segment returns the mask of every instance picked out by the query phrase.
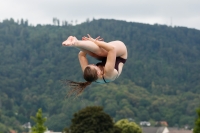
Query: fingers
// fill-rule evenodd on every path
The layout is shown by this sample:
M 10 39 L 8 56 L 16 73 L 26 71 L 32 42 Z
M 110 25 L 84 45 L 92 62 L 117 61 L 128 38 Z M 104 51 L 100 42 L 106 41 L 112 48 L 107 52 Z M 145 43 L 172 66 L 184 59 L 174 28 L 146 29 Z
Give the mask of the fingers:
M 88 34 L 87 33 L 88 37 L 88 40 L 93 41 L 95 40 Z
M 83 40 L 88 40 L 93 41 L 94 40 L 88 33 L 87 35 L 88 37 L 83 36 L 82 39 Z
M 81 38 L 83 39 L 81 40 L 87 40 L 85 36 Z
M 82 36 L 82 40 L 89 40 L 89 38 L 84 36 L 83 38 Z
M 99 36 L 94 40 L 103 41 L 103 38 L 99 38 L 101 37 Z
M 94 39 L 89 35 L 91 34 L 87 34 L 87 37 L 83 36 L 82 39 L 83 40 L 89 40 L 94 42 L 95 41 L 103 41 L 103 37 L 102 39 L 99 35 L 96 39 Z
M 103 38 L 100 38 L 97 40 L 102 41 L 103 41 Z
M 93 38 L 88 34 L 87 34 L 89 38 Z
M 103 38 L 101 38 L 97 40 L 102 41 L 103 41 Z
M 94 40 L 99 40 L 100 36 L 99 36 Z

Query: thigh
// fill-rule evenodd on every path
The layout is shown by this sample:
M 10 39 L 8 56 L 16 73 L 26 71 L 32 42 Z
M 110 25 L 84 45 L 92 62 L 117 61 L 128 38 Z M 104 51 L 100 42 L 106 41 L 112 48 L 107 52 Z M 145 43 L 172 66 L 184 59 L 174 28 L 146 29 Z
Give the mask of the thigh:
M 107 54 L 104 55 L 106 56 L 102 56 L 102 53 L 101 56 L 87 50 L 82 49 L 80 50 L 86 53 L 92 57 L 98 60 L 102 60 L 102 58 L 107 57 Z
M 108 43 L 112 45 L 115 47 L 116 51 L 116 55 L 117 57 L 121 57 L 125 59 L 127 59 L 128 56 L 127 49 L 124 43 L 120 41 L 113 41 Z
M 102 48 L 101 48 L 93 42 L 89 41 L 78 41 L 75 47 L 76 47 L 82 50 L 83 51 L 90 51 L 92 53 L 96 54 L 98 56 L 106 57 L 107 55 L 107 51 Z

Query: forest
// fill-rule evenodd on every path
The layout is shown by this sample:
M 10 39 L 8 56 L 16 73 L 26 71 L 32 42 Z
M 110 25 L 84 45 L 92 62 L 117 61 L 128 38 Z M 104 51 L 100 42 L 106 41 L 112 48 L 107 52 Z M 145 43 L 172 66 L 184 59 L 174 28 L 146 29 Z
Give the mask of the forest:
M 54 20 L 54 24 L 50 25 L 41 25 L 31 26 L 27 20 L 16 21 L 12 18 L 3 20 L 0 24 L 0 129 L 0 133 L 9 129 L 22 130 L 22 125 L 28 122 L 32 122 L 30 117 L 34 115 L 40 107 L 43 111 L 43 115 L 47 118 L 46 125 L 49 130 L 60 131 L 69 126 L 74 113 L 83 108 L 89 106 L 102 106 L 105 112 L 109 114 L 115 121 L 126 118 L 132 118 L 137 124 L 141 121 L 150 121 L 154 126 L 157 121 L 167 121 L 170 127 L 181 127 L 188 125 L 193 128 L 196 115 L 195 111 L 200 105 L 200 31 L 196 29 L 192 29 L 185 27 L 161 25 L 157 24 L 152 25 L 111 19 L 98 19 L 88 20 L 80 24 L 73 25 L 66 22 L 61 24 Z M 100 85 L 95 83 L 91 85 L 78 97 L 67 97 L 67 93 L 71 89 L 61 82 L 63 80 L 84 81 L 78 59 L 78 54 L 79 50 L 71 47 L 63 47 L 62 43 L 70 35 L 75 36 L 79 39 L 89 33 L 92 37 L 100 36 L 107 42 L 115 40 L 121 40 L 126 44 L 128 51 L 128 59 L 119 78 L 114 82 Z M 89 63 L 96 63 L 97 61 L 89 57 Z

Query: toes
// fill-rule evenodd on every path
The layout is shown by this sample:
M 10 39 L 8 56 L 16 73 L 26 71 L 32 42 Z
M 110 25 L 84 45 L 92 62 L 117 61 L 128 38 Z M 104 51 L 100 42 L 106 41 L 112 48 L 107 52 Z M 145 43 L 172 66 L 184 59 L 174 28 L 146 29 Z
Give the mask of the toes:
M 69 46 L 73 45 L 74 41 L 75 43 L 76 38 L 72 36 L 69 36 L 66 41 L 65 41 L 61 44 L 64 46 Z

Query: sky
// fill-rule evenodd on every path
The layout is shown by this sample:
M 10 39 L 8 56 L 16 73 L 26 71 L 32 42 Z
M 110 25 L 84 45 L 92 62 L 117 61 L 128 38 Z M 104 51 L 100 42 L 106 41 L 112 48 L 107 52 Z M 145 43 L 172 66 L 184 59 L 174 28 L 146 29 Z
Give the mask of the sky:
M 176 26 L 192 28 L 200 30 L 200 0 L 0 0 L 0 22 L 4 21 L 3 20 L 12 18 L 16 21 L 21 19 L 28 20 L 29 24 L 33 25 L 42 24 L 53 24 L 53 18 L 57 18 L 61 21 L 66 21 L 76 23 L 78 24 L 84 22 L 88 19 L 90 20 L 95 19 L 108 19 L 123 20 L 129 22 L 137 22 L 147 24 L 158 24 L 172 26 Z

